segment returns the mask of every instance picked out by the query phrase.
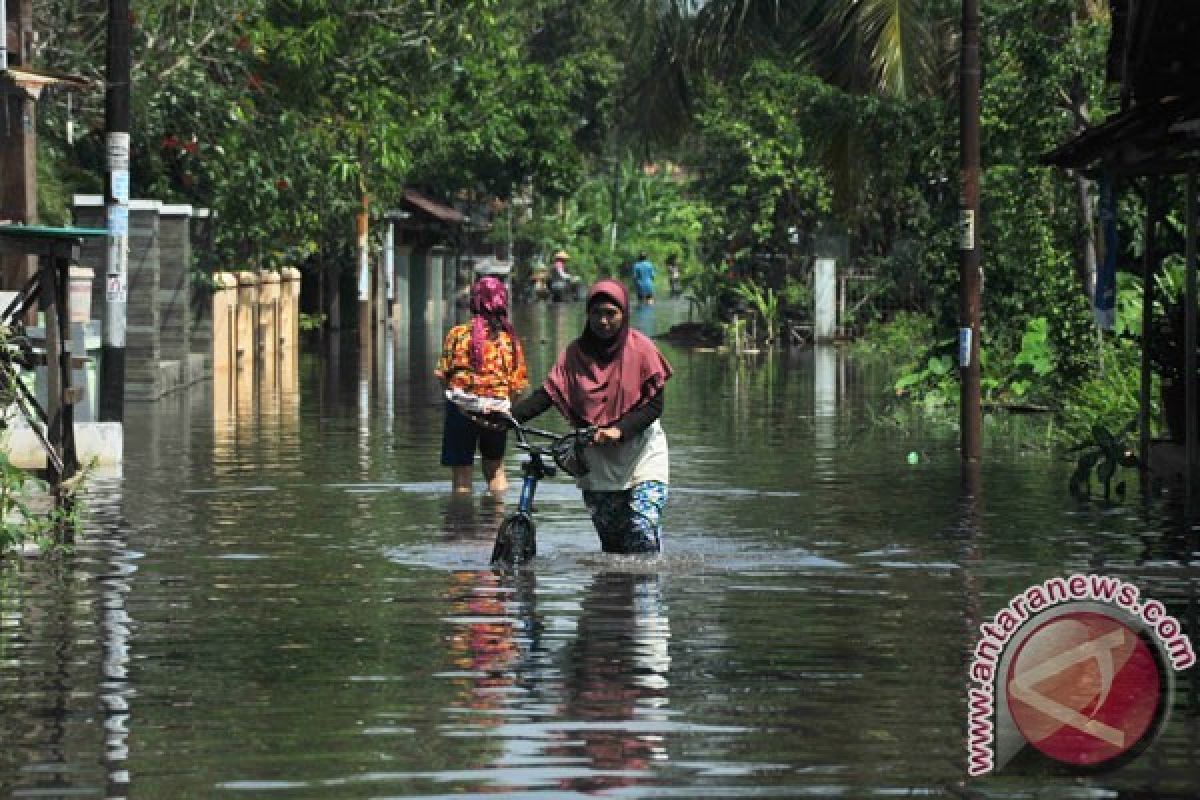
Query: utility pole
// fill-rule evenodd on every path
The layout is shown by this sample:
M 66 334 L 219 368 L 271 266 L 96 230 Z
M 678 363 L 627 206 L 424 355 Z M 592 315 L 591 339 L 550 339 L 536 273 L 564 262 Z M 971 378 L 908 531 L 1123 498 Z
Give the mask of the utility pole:
M 98 415 L 101 421 L 123 422 L 125 382 L 127 298 L 128 292 L 128 233 L 130 182 L 130 17 L 129 0 L 109 0 L 109 14 L 107 34 L 107 81 L 105 99 L 106 123 L 106 165 L 105 198 L 107 237 L 104 316 Z
M 962 18 L 960 72 L 960 126 L 961 202 L 959 226 L 960 266 L 960 324 L 958 340 L 960 376 L 960 405 L 961 458 L 965 469 L 981 460 L 982 421 L 979 352 L 981 293 L 981 263 L 978 238 L 980 207 L 980 51 L 979 0 L 962 0 Z

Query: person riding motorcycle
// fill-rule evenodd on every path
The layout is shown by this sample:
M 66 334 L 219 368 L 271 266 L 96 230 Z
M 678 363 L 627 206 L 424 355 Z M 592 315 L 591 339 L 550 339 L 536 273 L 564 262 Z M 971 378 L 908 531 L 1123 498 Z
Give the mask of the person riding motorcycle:
M 560 249 L 554 253 L 551 271 L 547 281 L 552 301 L 559 302 L 565 300 L 572 285 L 573 277 L 566 269 L 566 262 L 571 258 L 565 250 Z

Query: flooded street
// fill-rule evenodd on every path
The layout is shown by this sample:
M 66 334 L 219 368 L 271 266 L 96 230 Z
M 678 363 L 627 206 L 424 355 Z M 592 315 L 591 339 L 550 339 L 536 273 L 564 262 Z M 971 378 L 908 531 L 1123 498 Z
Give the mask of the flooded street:
M 1066 491 L 1071 467 L 1036 440 L 1019 447 L 1000 429 L 987 431 L 982 497 L 971 503 L 960 497 L 956 434 L 936 428 L 913 432 L 873 419 L 883 390 L 877 377 L 830 348 L 746 359 L 661 345 L 674 368 L 662 421 L 670 441 L 672 478 L 661 559 L 603 555 L 577 489 L 561 477 L 540 484 L 537 506 L 539 558 L 516 576 L 492 573 L 487 563 L 502 508 L 484 496 L 450 497 L 448 470 L 438 465 L 443 403 L 432 370 L 441 330 L 388 343 L 366 367 L 348 347 L 335 360 L 304 356 L 298 390 L 224 408 L 211 383 L 153 405 L 129 406 L 124 477 L 98 481 L 77 552 L 62 564 L 32 562 L 0 570 L 0 791 L 6 797 L 193 798 L 698 797 L 1195 797 L 1200 785 L 1200 703 L 1193 673 L 1178 675 L 1172 714 L 1153 749 L 1119 771 L 1085 778 L 1007 772 L 965 784 L 966 670 L 979 625 L 1030 584 L 1080 571 L 1118 575 L 1165 603 L 1195 641 L 1200 638 L 1200 573 L 1160 507 L 1082 505 Z M 581 325 L 581 305 L 516 309 L 535 382 Z M 665 304 L 635 311 L 634 325 L 658 333 L 686 316 L 686 305 Z M 515 505 L 519 458 L 510 445 L 508 510 Z M 564 429 L 550 413 L 538 423 Z

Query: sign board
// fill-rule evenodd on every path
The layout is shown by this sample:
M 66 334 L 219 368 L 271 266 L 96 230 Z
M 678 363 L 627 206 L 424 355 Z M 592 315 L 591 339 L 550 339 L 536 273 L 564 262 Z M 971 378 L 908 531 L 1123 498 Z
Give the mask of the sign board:
M 111 196 L 120 204 L 128 204 L 130 192 L 130 175 L 127 169 L 115 170 L 111 172 Z
M 973 250 L 975 247 L 975 212 L 971 209 L 961 209 L 959 219 L 959 248 L 962 250 Z
M 120 275 L 109 275 L 106 280 L 106 301 L 123 303 L 127 301 L 127 289 Z
M 129 211 L 127 206 L 123 205 L 111 205 L 107 207 L 106 215 L 107 219 L 107 227 L 109 235 L 115 237 L 124 237 L 128 235 L 128 227 Z
M 106 164 L 109 171 L 114 172 L 121 170 L 128 171 L 130 164 L 130 134 L 126 132 L 109 132 L 106 136 Z

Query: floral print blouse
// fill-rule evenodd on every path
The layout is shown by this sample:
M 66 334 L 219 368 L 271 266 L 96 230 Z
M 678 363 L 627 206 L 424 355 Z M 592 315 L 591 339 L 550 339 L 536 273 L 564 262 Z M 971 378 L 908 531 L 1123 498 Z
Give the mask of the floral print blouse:
M 483 346 L 483 364 L 478 372 L 472 371 L 470 355 L 471 323 L 466 323 L 452 328 L 447 334 L 435 372 L 447 388 L 458 388 L 466 392 L 482 397 L 509 399 L 528 387 L 527 369 L 522 350 L 516 347 L 507 332 L 501 330 L 495 337 L 486 339 Z

